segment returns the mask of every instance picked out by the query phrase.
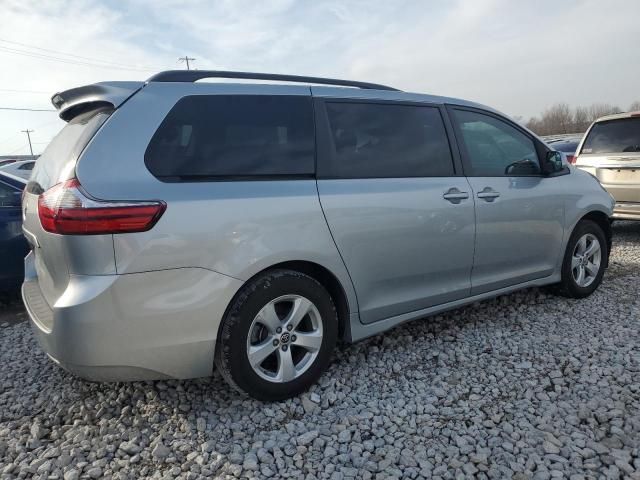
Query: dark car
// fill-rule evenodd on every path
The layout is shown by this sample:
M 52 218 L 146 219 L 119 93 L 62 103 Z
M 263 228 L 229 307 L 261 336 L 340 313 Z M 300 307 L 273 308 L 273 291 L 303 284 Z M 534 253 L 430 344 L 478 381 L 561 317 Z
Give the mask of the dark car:
M 24 277 L 24 258 L 29 250 L 28 244 L 22 233 L 21 196 L 26 183 L 24 179 L 6 173 L 0 172 L 0 291 L 6 292 L 19 289 Z
M 552 148 L 557 151 L 565 153 L 568 162 L 572 164 L 576 163 L 576 152 L 581 140 L 582 140 L 582 136 L 571 137 L 559 138 L 551 140 L 547 140 L 546 143 Z
M 9 159 L 7 160 L 0 160 L 0 167 L 2 167 L 16 162 L 17 161 L 13 159 Z

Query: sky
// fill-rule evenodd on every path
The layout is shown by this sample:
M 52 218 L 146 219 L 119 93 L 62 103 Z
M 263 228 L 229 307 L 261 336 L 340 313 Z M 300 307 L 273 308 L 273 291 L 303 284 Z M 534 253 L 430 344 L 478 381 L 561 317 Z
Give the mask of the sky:
M 178 56 L 195 57 L 194 68 L 252 71 L 334 77 L 388 84 L 409 91 L 457 97 L 484 103 L 515 117 L 529 118 L 560 101 L 573 106 L 607 102 L 625 108 L 640 97 L 640 53 L 637 24 L 640 17 L 640 0 L 619 0 L 447 0 L 325 0 L 135 0 L 0 0 L 0 155 L 30 153 L 24 129 L 32 129 L 33 150 L 37 155 L 64 125 L 53 111 L 35 112 L 12 111 L 1 108 L 52 109 L 50 98 L 53 93 L 77 86 L 108 80 L 143 80 L 160 70 L 186 68 Z

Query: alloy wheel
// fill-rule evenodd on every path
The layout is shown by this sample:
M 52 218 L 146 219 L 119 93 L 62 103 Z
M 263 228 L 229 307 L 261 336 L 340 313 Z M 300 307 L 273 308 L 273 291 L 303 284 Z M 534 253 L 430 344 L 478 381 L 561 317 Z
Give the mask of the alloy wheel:
M 314 362 L 320 351 L 323 338 L 323 323 L 317 307 L 305 297 L 291 294 L 278 297 L 262 307 L 251 323 L 247 340 L 247 357 L 254 372 L 264 379 L 276 383 L 290 382 L 304 373 Z
M 587 233 L 578 240 L 574 249 L 571 262 L 571 269 L 573 278 L 577 285 L 584 288 L 592 284 L 595 280 L 599 272 L 602 259 L 602 252 L 600 243 L 597 237 L 591 233 Z

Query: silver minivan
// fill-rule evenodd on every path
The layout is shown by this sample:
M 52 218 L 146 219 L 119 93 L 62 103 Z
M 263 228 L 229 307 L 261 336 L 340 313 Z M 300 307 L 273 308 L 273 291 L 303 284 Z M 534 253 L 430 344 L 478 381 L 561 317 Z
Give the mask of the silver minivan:
M 275 400 L 292 396 L 309 387 L 327 367 L 337 341 L 357 341 L 408 321 L 526 287 L 549 285 L 564 296 L 587 297 L 599 286 L 610 254 L 613 199 L 592 176 L 572 167 L 529 131 L 492 109 L 462 100 L 402 92 L 382 85 L 310 77 L 206 71 L 162 71 L 145 82 L 107 82 L 58 93 L 51 100 L 67 124 L 37 161 L 23 199 L 24 233 L 33 248 L 25 260 L 23 295 L 38 341 L 54 362 L 85 378 L 105 381 L 210 376 L 215 364 L 228 383 L 258 399 Z M 235 84 L 200 81 L 220 77 L 244 80 Z

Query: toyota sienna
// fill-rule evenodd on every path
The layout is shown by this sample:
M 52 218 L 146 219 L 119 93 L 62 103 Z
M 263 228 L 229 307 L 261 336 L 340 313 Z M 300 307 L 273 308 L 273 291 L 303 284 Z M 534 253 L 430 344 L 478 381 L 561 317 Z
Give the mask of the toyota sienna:
M 201 377 L 211 375 L 215 364 L 228 383 L 258 399 L 275 400 L 293 396 L 309 387 L 327 367 L 337 341 L 351 342 L 375 335 L 401 323 L 527 287 L 549 285 L 563 295 L 575 298 L 588 297 L 600 284 L 610 254 L 613 199 L 592 176 L 570 165 L 529 131 L 493 109 L 463 100 L 403 92 L 383 85 L 311 77 L 207 71 L 167 71 L 144 82 L 108 82 L 77 88 L 54 95 L 51 101 L 67 124 L 37 161 L 23 198 L 23 231 L 32 248 L 25 260 L 23 296 L 38 341 L 53 361 L 79 376 L 98 381 Z M 199 80 L 221 77 L 246 81 L 224 84 Z

